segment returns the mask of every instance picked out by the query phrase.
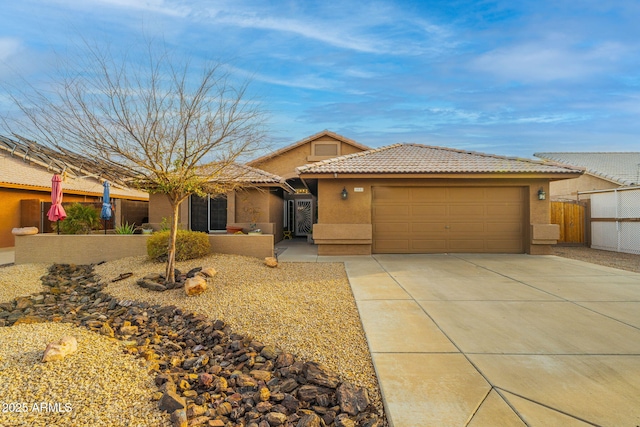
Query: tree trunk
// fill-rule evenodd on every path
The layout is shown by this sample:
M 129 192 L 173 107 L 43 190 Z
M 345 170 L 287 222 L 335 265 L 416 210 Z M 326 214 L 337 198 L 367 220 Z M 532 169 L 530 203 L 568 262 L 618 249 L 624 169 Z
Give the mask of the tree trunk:
M 175 264 L 176 244 L 178 225 L 179 208 L 181 203 L 181 200 L 168 197 L 170 201 L 172 209 L 172 214 L 170 230 L 170 234 L 166 270 L 166 274 L 165 274 L 167 282 L 171 283 L 175 283 Z

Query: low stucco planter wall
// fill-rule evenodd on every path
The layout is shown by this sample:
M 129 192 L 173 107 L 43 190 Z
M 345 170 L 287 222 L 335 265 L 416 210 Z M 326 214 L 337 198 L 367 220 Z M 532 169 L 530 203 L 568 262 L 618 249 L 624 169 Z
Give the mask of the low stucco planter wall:
M 274 251 L 274 236 L 270 234 L 252 235 L 233 235 L 222 234 L 218 235 L 209 235 L 209 239 L 211 244 L 211 251 L 214 253 L 235 254 L 260 258 L 273 257 Z
M 329 256 L 336 255 L 370 255 L 372 244 L 372 224 L 329 224 L 319 223 L 313 225 L 313 236 L 314 242 L 318 247 L 318 255 L 325 255 Z
M 146 255 L 146 241 L 150 235 L 73 235 L 40 234 L 27 236 L 15 236 L 15 264 L 38 263 L 62 263 L 85 264 L 96 263 L 125 257 Z M 209 235 L 212 253 L 236 254 L 261 258 L 273 256 L 273 235 Z
M 36 263 L 62 263 L 85 264 L 96 263 L 102 261 L 108 261 L 124 257 L 146 255 L 146 242 L 148 235 L 107 235 L 101 234 L 79 235 L 38 234 L 30 236 L 15 236 L 15 264 Z

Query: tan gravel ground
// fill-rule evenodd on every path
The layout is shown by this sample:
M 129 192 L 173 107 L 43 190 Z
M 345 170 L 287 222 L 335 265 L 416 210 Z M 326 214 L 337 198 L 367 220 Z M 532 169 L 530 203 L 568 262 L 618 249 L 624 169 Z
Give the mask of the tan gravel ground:
M 31 294 L 43 291 L 44 289 L 39 278 L 47 273 L 47 264 L 25 264 L 23 265 L 13 265 L 0 268 L 0 303 L 9 302 L 19 296 L 27 296 Z
M 553 248 L 554 255 L 563 257 L 592 263 L 634 272 L 640 273 L 640 255 L 634 254 L 622 253 L 593 249 L 582 246 L 557 246 Z
M 377 380 L 353 295 L 342 263 L 280 263 L 276 269 L 266 267 L 261 259 L 239 256 L 214 254 L 202 259 L 178 263 L 178 267 L 183 273 L 194 267 L 214 267 L 218 272 L 205 293 L 194 297 L 187 297 L 182 289 L 156 292 L 141 288 L 134 282 L 146 274 L 164 272 L 164 264 L 150 262 L 144 257 L 132 257 L 109 262 L 96 267 L 96 271 L 102 278 L 110 280 L 121 273 L 134 272 L 134 277 L 110 284 L 104 291 L 118 298 L 164 305 L 175 305 L 183 309 L 204 314 L 214 319 L 221 319 L 228 323 L 235 332 L 246 334 L 267 344 L 273 344 L 306 360 L 313 360 L 325 365 L 336 372 L 343 378 L 368 389 L 371 398 L 381 410 L 382 406 Z
M 156 389 L 152 378 L 147 374 L 141 360 L 124 354 L 122 345 L 117 341 L 68 324 L 53 323 L 24 324 L 0 328 L 0 426 L 51 426 L 80 427 L 93 426 L 170 426 L 168 415 L 157 411 L 157 402 L 151 402 L 149 397 Z M 78 340 L 78 351 L 62 360 L 42 363 L 41 359 L 47 343 L 58 340 L 66 335 L 72 335 Z

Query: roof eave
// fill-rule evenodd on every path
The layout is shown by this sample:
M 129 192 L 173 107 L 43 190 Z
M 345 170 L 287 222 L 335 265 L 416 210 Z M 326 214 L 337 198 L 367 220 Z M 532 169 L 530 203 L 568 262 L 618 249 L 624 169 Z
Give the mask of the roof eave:
M 454 179 L 471 178 L 494 179 L 546 179 L 555 180 L 576 178 L 582 175 L 581 171 L 573 172 L 515 172 L 511 173 L 499 172 L 493 172 L 431 173 L 405 173 L 383 172 L 359 172 L 355 173 L 339 172 L 301 172 L 299 175 L 301 179 L 333 179 L 346 178 L 350 179 L 359 178 L 363 179 L 382 178 L 403 178 L 426 179 Z

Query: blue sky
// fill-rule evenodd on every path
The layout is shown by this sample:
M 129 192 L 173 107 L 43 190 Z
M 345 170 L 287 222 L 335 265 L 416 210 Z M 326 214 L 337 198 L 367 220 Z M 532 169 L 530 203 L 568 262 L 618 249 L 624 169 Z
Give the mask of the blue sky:
M 0 16 L 0 80 L 11 83 L 18 71 L 32 81 L 50 68 L 57 55 L 67 55 L 79 38 L 109 42 L 116 49 L 126 49 L 143 35 L 164 38 L 169 45 L 190 56 L 229 60 L 237 76 L 253 78 L 251 87 L 271 114 L 269 132 L 278 147 L 328 129 L 375 148 L 397 142 L 412 142 L 530 158 L 538 151 L 640 151 L 640 2 L 635 0 L 597 1 L 534 0 L 476 1 L 318 1 L 60 0 L 4 2 Z M 11 108 L 4 99 L 0 99 L 0 114 Z

